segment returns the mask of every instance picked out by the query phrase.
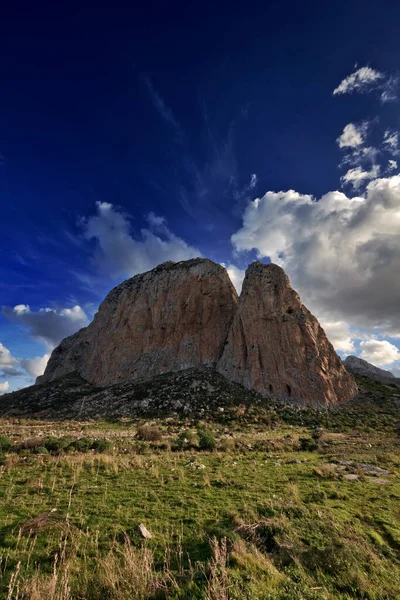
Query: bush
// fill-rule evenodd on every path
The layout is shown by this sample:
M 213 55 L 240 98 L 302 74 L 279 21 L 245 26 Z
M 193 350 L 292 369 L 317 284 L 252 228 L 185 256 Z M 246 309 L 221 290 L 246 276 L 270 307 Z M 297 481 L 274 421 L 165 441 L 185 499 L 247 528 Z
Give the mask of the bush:
M 43 445 L 50 453 L 57 454 L 61 453 L 69 444 L 69 441 L 61 438 L 49 437 L 44 441 Z
M 4 435 L 0 435 L 0 452 L 6 452 L 10 449 L 11 445 L 11 440 L 8 436 Z
M 139 440 L 151 442 L 158 441 L 162 440 L 162 432 L 158 428 L 149 426 L 139 426 L 137 429 L 137 437 Z
M 88 452 L 91 447 L 92 444 L 92 440 L 88 438 L 80 438 L 73 441 L 68 445 L 68 449 L 74 450 L 78 452 L 82 452 L 84 453 Z
M 199 441 L 199 449 L 202 450 L 206 450 L 211 451 L 215 449 L 216 447 L 216 440 L 214 435 L 211 431 L 204 429 L 202 429 L 198 431 Z
M 99 440 L 94 440 L 91 445 L 91 449 L 99 453 L 104 452 L 105 452 L 111 448 L 111 443 L 108 441 L 104 439 L 97 439 Z
M 34 451 L 37 454 L 49 454 L 49 453 L 46 447 L 43 446 L 39 446 L 35 448 Z
M 307 452 L 315 451 L 318 447 L 318 445 L 316 441 L 311 438 L 300 438 L 299 441 L 299 446 L 301 451 L 309 451 Z

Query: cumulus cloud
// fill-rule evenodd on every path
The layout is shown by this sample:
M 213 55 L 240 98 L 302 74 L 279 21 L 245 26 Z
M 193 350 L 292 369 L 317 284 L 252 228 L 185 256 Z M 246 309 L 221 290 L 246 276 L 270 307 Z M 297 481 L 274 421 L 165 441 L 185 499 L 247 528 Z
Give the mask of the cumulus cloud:
M 351 331 L 347 323 L 339 320 L 335 321 L 324 320 L 324 318 L 319 319 L 328 338 L 333 345 L 336 351 L 348 354 L 355 352 L 354 335 Z
M 21 305 L 14 306 L 14 308 L 6 307 L 3 310 L 8 319 L 23 326 L 36 339 L 45 343 L 49 349 L 53 348 L 64 338 L 74 333 L 79 329 L 88 325 L 89 320 L 85 312 L 79 305 L 69 308 L 56 309 L 47 307 L 39 309 L 38 311 L 32 311 L 28 305 Z
M 223 263 L 222 264 L 226 269 L 231 280 L 238 294 L 240 295 L 245 274 L 245 270 L 241 270 L 236 266 L 232 264 L 227 265 Z
M 8 381 L 1 383 L 0 384 L 0 395 L 4 394 L 4 393 L 8 392 L 10 386 Z
M 340 148 L 356 148 L 364 143 L 368 127 L 368 122 L 364 122 L 360 124 L 349 123 L 345 126 L 343 132 L 337 140 L 337 142 Z
M 393 170 L 397 169 L 398 165 L 397 161 L 393 160 L 389 160 L 388 163 L 388 169 L 389 171 L 393 171 Z
M 277 192 L 268 191 L 263 197 L 249 202 L 243 214 L 243 225 L 231 238 L 236 252 L 255 250 L 260 259 L 267 257 L 285 268 L 304 301 L 317 316 L 322 315 L 328 321 L 345 321 L 362 328 L 382 327 L 388 335 L 394 334 L 400 330 L 400 277 L 400 175 L 378 179 L 369 183 L 364 195 L 350 198 L 340 191 L 329 192 L 317 201 L 311 195 L 301 194 L 293 190 Z
M 47 353 L 47 354 L 33 358 L 27 359 L 21 359 L 21 365 L 25 370 L 30 375 L 35 378 L 43 374 L 51 354 Z
M 12 356 L 11 352 L 0 342 L 0 370 L 11 369 L 13 369 L 17 364 L 18 366 L 18 360 Z
M 400 361 L 400 351 L 396 346 L 385 340 L 380 340 L 373 339 L 360 342 L 361 355 L 360 353 L 361 358 L 377 366 L 388 366 L 392 365 L 398 361 Z
M 379 165 L 373 165 L 370 170 L 365 170 L 360 166 L 353 168 L 349 169 L 341 178 L 342 184 L 350 184 L 354 189 L 358 189 L 366 182 L 377 178 L 380 173 L 380 169 Z
M 10 350 L 0 343 L 0 378 L 11 377 L 16 377 L 24 374 L 19 367 L 21 362 L 11 354 Z
M 84 238 L 88 240 L 95 240 L 97 244 L 93 260 L 96 267 L 99 272 L 114 279 L 122 279 L 152 269 L 160 263 L 168 260 L 177 261 L 185 260 L 201 255 L 199 250 L 189 245 L 182 239 L 176 236 L 168 227 L 164 218 L 151 213 L 147 215 L 148 227 L 141 230 L 140 235 L 136 240 L 132 235 L 130 222 L 127 216 L 115 208 L 112 204 L 104 202 L 96 202 L 97 214 L 81 221 Z

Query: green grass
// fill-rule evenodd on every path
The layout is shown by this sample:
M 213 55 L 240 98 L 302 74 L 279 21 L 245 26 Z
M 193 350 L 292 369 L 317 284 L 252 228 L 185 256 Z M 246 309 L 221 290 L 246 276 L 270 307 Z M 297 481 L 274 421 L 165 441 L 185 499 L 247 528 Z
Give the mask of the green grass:
M 400 439 L 394 428 L 398 419 L 397 390 L 364 381 L 365 403 L 325 413 L 284 408 L 272 414 L 244 408 L 226 413 L 202 423 L 176 417 L 150 421 L 136 420 L 80 422 L 1 421 L 0 434 L 12 439 L 12 447 L 2 457 L 0 469 L 0 598 L 11 600 L 121 600 L 126 599 L 273 600 L 352 599 L 386 600 L 400 598 Z M 38 440 L 54 439 L 62 440 L 47 454 L 37 454 Z M 205 431 L 217 443 L 214 451 L 201 450 L 199 431 Z M 326 420 L 316 449 L 301 439 L 312 440 L 313 426 L 322 423 L 323 414 Z M 151 540 L 141 540 L 137 528 L 141 522 L 154 534 Z M 369 473 L 361 464 L 375 465 L 389 471 L 389 475 Z M 148 432 L 144 427 L 156 428 L 160 435 L 139 439 L 136 430 Z M 102 454 L 89 449 L 94 440 L 105 450 Z

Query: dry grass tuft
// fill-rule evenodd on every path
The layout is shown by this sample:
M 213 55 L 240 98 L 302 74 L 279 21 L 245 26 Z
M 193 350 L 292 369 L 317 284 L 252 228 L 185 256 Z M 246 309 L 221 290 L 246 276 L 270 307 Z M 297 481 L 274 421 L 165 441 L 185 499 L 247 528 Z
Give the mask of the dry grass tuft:
M 46 529 L 57 529 L 66 533 L 78 529 L 65 518 L 55 514 L 56 509 L 51 510 L 43 513 L 25 522 L 20 528 L 21 534 L 35 534 Z
M 210 542 L 212 553 L 212 557 L 208 562 L 209 571 L 206 595 L 207 600 L 229 600 L 229 583 L 228 560 L 227 540 L 225 536 L 221 541 L 218 541 L 216 537 L 213 537 Z

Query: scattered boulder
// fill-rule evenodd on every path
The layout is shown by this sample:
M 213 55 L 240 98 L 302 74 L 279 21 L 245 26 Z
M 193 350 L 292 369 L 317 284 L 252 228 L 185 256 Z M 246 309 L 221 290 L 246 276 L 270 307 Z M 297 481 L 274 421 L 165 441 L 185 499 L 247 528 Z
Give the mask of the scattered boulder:
M 142 538 L 147 539 L 152 539 L 152 533 L 146 528 L 144 524 L 139 524 L 138 526 L 138 530 Z

